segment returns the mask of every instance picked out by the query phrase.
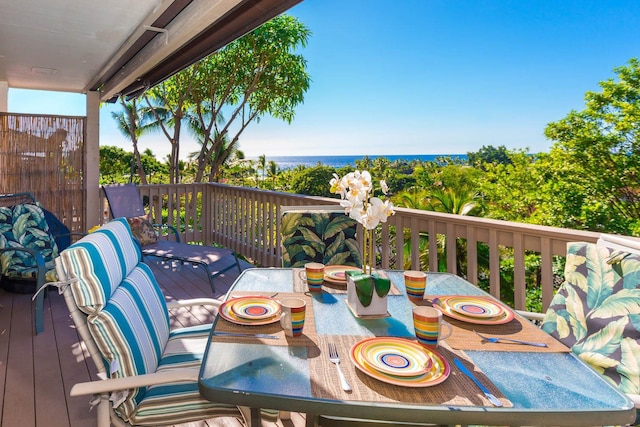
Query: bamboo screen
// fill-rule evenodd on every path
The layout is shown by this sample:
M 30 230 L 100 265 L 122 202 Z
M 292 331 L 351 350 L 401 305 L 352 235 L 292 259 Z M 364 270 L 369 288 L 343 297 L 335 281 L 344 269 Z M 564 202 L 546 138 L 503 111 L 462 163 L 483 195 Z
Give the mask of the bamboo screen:
M 0 113 L 0 194 L 24 192 L 32 193 L 44 208 L 52 212 L 72 231 L 85 231 L 84 205 L 85 191 L 83 179 L 86 117 L 73 117 Z

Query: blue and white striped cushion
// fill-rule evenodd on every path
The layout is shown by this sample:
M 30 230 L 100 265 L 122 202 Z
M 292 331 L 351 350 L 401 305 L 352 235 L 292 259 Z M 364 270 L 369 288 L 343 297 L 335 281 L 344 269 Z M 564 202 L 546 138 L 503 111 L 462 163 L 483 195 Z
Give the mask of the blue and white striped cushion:
M 123 280 L 141 260 L 140 249 L 132 238 L 131 231 L 125 218 L 118 218 L 108 223 L 97 231 L 88 235 L 61 253 L 69 275 L 80 280 L 72 284 L 72 292 L 79 309 L 87 314 L 96 313 L 103 307 L 119 285 Z
M 88 315 L 89 329 L 106 363 L 114 372 L 110 373 L 112 378 L 126 377 L 155 372 L 158 366 L 169 337 L 169 319 L 165 300 L 150 269 L 146 264 L 140 263 L 127 277 L 115 291 L 104 308 L 100 312 Z M 123 419 L 128 419 L 145 393 L 145 388 L 129 390 L 127 398 L 116 410 Z
M 240 413 L 236 406 L 211 402 L 200 396 L 197 382 L 180 382 L 171 384 L 148 387 L 143 398 L 131 420 L 132 424 L 144 426 L 167 425 L 224 416 L 233 417 L 239 417 Z M 199 370 L 209 335 L 211 324 L 179 329 L 172 331 L 158 368 L 158 372 L 176 369 L 191 369 Z

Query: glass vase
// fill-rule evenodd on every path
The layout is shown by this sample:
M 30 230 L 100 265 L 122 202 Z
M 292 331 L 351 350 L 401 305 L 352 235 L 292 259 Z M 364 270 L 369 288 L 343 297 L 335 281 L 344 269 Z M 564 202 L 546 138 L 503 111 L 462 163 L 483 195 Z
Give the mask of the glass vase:
M 376 243 L 375 236 L 375 229 L 364 229 L 363 250 L 363 274 L 372 274 L 376 259 L 375 256 Z

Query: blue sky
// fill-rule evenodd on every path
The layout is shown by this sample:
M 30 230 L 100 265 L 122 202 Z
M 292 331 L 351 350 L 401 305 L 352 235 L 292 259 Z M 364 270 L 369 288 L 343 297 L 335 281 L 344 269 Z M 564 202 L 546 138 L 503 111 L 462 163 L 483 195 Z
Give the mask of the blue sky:
M 292 124 L 266 118 L 251 125 L 241 138 L 240 148 L 248 156 L 394 154 L 454 154 L 477 150 L 485 145 L 527 148 L 532 152 L 548 151 L 551 144 L 542 134 L 547 123 L 561 119 L 570 111 L 583 109 L 585 91 L 599 91 L 598 82 L 616 77 L 612 69 L 640 55 L 640 2 L 636 0 L 395 0 L 306 0 L 288 11 L 310 28 L 312 34 L 307 47 L 300 51 L 307 60 L 312 82 Z M 84 95 L 60 94 L 11 89 L 9 93 L 9 109 L 13 112 L 85 115 Z M 111 114 L 115 107 L 109 106 L 101 110 L 101 145 L 117 145 L 131 151 L 131 145 L 116 130 Z M 170 150 L 169 144 L 159 134 L 141 139 L 142 148 L 151 148 L 158 157 L 164 157 Z M 193 143 L 187 143 L 181 149 L 182 156 L 197 148 Z

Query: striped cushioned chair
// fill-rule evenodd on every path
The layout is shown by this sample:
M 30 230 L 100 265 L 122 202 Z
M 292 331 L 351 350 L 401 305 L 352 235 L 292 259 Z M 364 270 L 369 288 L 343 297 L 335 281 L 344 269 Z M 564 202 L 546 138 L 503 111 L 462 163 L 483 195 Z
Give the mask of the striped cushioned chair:
M 59 283 L 77 328 L 89 350 L 99 371 L 99 377 L 110 379 L 74 385 L 71 395 L 93 394 L 99 396 L 98 426 L 109 426 L 109 413 L 114 424 L 147 426 L 168 425 L 218 417 L 243 417 L 238 407 L 211 402 L 201 397 L 198 390 L 197 378 L 211 325 L 207 325 L 170 331 L 168 305 L 149 267 L 141 261 L 141 252 L 132 237 L 130 227 L 123 217 L 109 223 L 62 252 L 56 263 L 59 276 L 67 280 Z M 219 301 L 207 300 L 211 305 L 218 306 Z M 173 304 L 182 307 L 188 303 Z M 114 402 L 112 412 L 110 400 Z

